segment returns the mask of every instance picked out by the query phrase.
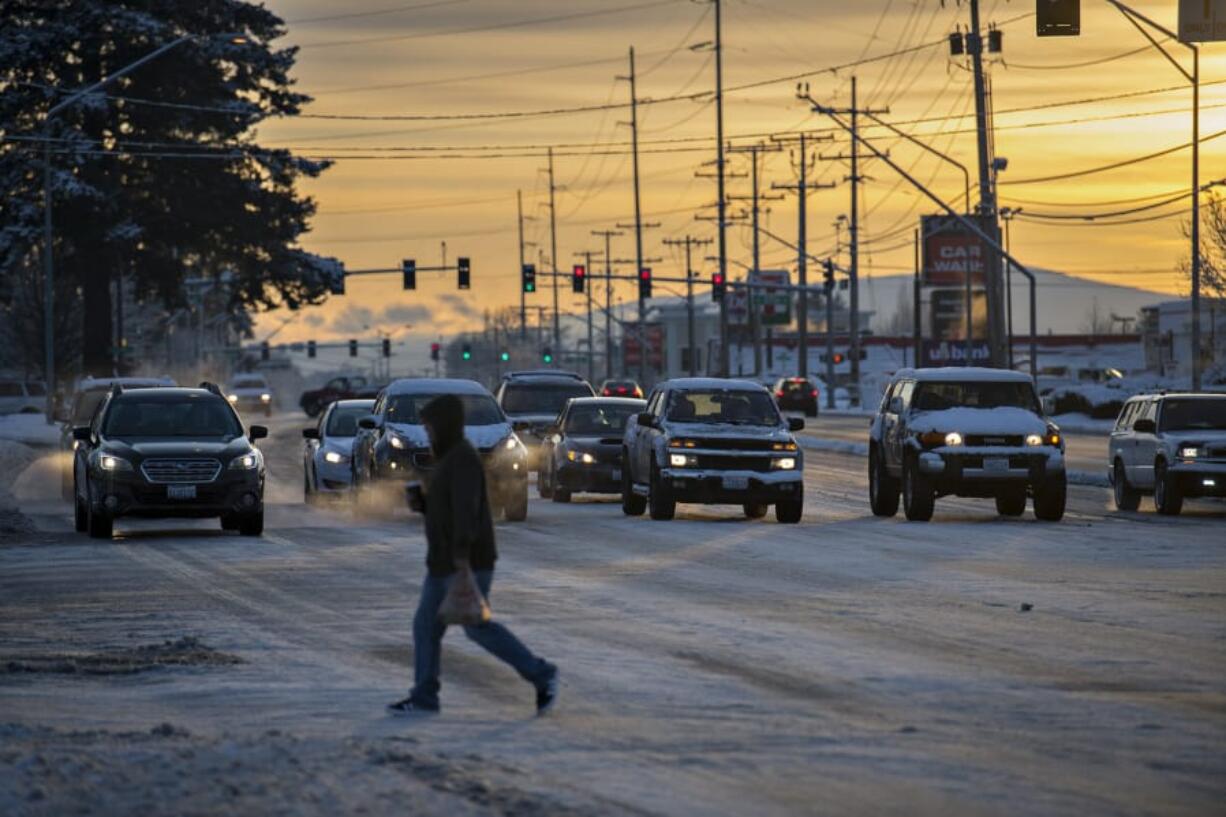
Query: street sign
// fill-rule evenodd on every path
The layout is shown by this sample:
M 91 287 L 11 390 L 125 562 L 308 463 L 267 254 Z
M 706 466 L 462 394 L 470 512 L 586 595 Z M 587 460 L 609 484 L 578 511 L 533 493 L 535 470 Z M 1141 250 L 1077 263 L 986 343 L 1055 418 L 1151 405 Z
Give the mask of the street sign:
M 657 323 L 649 323 L 644 325 L 644 333 L 646 337 L 648 353 L 647 361 L 649 366 L 662 371 L 664 367 L 663 351 L 664 347 L 664 331 L 663 326 Z M 624 328 L 623 339 L 623 359 L 627 368 L 632 369 L 639 366 L 641 358 L 641 349 L 639 323 L 627 323 Z
M 1080 0 L 1036 0 L 1036 33 L 1038 37 L 1059 36 L 1076 36 L 1080 34 Z
M 749 320 L 748 305 L 751 291 L 760 326 L 789 326 L 792 319 L 791 308 L 794 294 L 788 290 L 774 290 L 767 288 L 757 288 L 750 290 L 744 287 L 736 287 L 726 295 L 729 323 L 735 325 L 746 325 Z M 751 275 L 750 282 L 755 284 L 790 286 L 790 272 L 786 270 L 760 270 L 756 276 Z
M 966 360 L 966 347 L 963 341 L 923 340 L 921 352 L 921 367 L 963 366 L 970 365 L 986 365 L 990 363 L 990 348 L 987 340 L 973 341 L 971 347 L 971 358 L 969 365 Z
M 1178 37 L 1180 41 L 1188 43 L 1226 40 L 1226 0 L 1180 0 L 1178 10 Z
M 922 283 L 929 286 L 964 286 L 969 274 L 973 285 L 985 285 L 985 272 L 990 254 L 988 245 L 956 219 L 946 215 L 921 216 L 921 227 L 923 258 L 922 269 Z M 988 235 L 994 234 L 990 220 L 976 216 L 966 216 Z

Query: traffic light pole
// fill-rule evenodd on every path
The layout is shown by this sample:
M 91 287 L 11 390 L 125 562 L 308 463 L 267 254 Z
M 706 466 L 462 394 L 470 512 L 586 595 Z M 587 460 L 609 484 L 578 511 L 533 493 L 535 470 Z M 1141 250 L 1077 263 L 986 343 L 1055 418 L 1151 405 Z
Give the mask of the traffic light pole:
M 555 346 L 560 346 L 559 305 L 559 301 L 557 271 L 556 211 L 555 196 L 556 190 L 552 146 L 548 151 L 549 197 L 551 245 L 551 269 L 554 274 L 553 285 L 553 333 Z
M 519 264 L 522 276 L 524 262 L 524 251 L 525 247 L 524 240 L 522 194 L 522 190 L 517 190 L 518 230 Z M 526 337 L 526 294 L 522 285 L 520 290 L 520 337 L 522 342 Z
M 613 349 L 611 316 L 612 308 L 612 282 L 611 237 L 624 234 L 617 230 L 593 230 L 591 234 L 604 237 L 605 246 L 605 263 L 606 303 L 605 307 L 606 317 L 605 323 L 606 363 L 606 379 L 613 379 Z M 589 267 L 589 276 L 591 271 Z

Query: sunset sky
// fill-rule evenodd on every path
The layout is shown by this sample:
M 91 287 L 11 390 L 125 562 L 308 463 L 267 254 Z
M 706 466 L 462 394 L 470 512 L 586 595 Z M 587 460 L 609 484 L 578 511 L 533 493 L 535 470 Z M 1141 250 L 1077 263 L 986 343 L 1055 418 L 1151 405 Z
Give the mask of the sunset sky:
M 558 267 L 568 270 L 576 252 L 604 248 L 590 232 L 632 220 L 628 109 L 493 119 L 421 119 L 627 103 L 627 48 L 637 49 L 639 99 L 670 97 L 714 88 L 712 54 L 688 47 L 713 39 L 711 4 L 681 0 L 352 0 L 272 0 L 267 4 L 289 23 L 285 43 L 302 47 L 295 72 L 300 90 L 316 97 L 302 117 L 268 122 L 258 131 L 261 143 L 337 159 L 335 166 L 305 188 L 320 206 L 304 247 L 341 258 L 349 269 L 397 266 L 402 258 L 438 264 L 442 238 L 450 256 L 472 257 L 473 289 L 457 293 L 453 275 L 420 274 L 416 293 L 402 293 L 399 276 L 349 280 L 349 295 L 307 310 L 278 335 L 279 340 L 373 335 L 374 329 L 436 335 L 477 327 L 482 309 L 519 303 L 516 190 L 523 189 L 529 261 L 549 250 L 545 147 L 556 144 Z M 1118 169 L 1055 181 L 1023 182 L 1097 167 L 1184 145 L 1191 139 L 1191 88 L 1118 12 L 1102 0 L 1082 0 L 1082 37 L 1037 39 L 1032 0 L 983 0 L 983 20 L 1004 32 L 1004 49 L 991 62 L 996 152 L 1010 161 L 999 188 L 1000 205 L 1025 208 L 1012 227 L 1013 250 L 1027 264 L 1109 282 L 1173 293 L 1187 291 L 1177 267 L 1189 248 L 1181 233 L 1188 199 L 1139 212 L 1132 218 L 1169 217 L 1117 226 L 1037 223 L 1024 214 L 1097 213 L 1147 206 L 1189 191 L 1189 149 Z M 943 44 L 892 57 L 884 55 L 940 40 L 970 17 L 965 3 L 926 0 L 724 0 L 726 134 L 734 144 L 747 145 L 773 133 L 830 130 L 830 123 L 795 98 L 796 75 L 804 74 L 815 99 L 846 106 L 854 70 L 862 104 L 890 110 L 887 117 L 976 170 L 971 73 Z M 715 201 L 715 181 L 694 175 L 714 158 L 715 109 L 709 96 L 640 107 L 642 203 L 646 219 L 663 225 L 645 234 L 645 249 L 659 275 L 681 274 L 683 255 L 661 239 L 714 235 L 712 224 L 693 217 Z M 911 230 L 931 207 L 881 162 L 869 162 L 863 194 L 862 273 L 869 277 L 912 270 Z M 833 221 L 850 207 L 845 163 L 819 160 L 812 180 L 840 184 L 810 196 L 810 252 L 821 257 L 835 250 Z M 959 171 L 876 128 L 864 133 L 950 202 L 961 198 Z M 1221 47 L 1208 43 L 1202 56 L 1202 137 L 1226 128 L 1226 60 Z M 764 226 L 792 241 L 797 233 L 795 197 L 771 202 Z M 1226 137 L 1202 146 L 1202 183 L 1226 175 Z M 794 183 L 791 158 L 786 150 L 763 159 L 763 182 Z M 737 226 L 729 229 L 730 272 L 750 260 L 751 232 Z M 1132 6 L 1174 29 L 1176 0 L 1134 0 Z M 763 243 L 763 266 L 791 266 L 794 252 L 768 240 Z M 614 239 L 614 257 L 633 258 L 633 234 Z M 827 155 L 846 151 L 845 137 L 814 149 Z M 730 179 L 730 194 L 749 194 L 748 179 Z M 281 311 L 260 319 L 262 333 L 285 319 Z M 530 304 L 551 304 L 545 282 Z M 738 155 L 729 170 L 745 173 L 749 161 Z M 580 306 L 566 287 L 563 310 Z M 327 117 L 420 117 L 393 121 Z M 853 69 L 826 69 L 877 57 Z M 1186 48 L 1168 44 L 1189 66 Z

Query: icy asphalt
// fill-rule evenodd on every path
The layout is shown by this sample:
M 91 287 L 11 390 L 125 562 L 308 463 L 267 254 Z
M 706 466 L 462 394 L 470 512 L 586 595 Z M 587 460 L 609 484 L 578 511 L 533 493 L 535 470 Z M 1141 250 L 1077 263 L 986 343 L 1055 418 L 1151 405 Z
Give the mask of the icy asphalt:
M 97 543 L 75 533 L 46 460 L 5 478 L 38 531 L 0 536 L 0 813 L 465 814 L 1219 814 L 1226 797 L 1226 506 L 1193 501 L 1178 519 L 1113 512 L 1106 489 L 1074 485 L 1064 523 L 998 519 L 989 501 L 943 499 L 929 525 L 869 516 L 864 457 L 807 451 L 805 519 L 798 527 L 744 519 L 738 508 L 682 506 L 675 522 L 625 518 L 614 501 L 532 502 L 526 524 L 498 524 L 500 559 L 492 600 L 496 615 L 563 670 L 562 698 L 555 714 L 536 720 L 529 687 L 455 631 L 444 642 L 442 716 L 417 722 L 387 718 L 381 707 L 403 694 L 410 680 L 410 622 L 423 569 L 422 525 L 402 513 L 390 519 L 365 519 L 301 504 L 299 416 L 272 418 L 268 531 L 261 540 L 222 533 L 214 522 L 119 522 L 114 543 Z

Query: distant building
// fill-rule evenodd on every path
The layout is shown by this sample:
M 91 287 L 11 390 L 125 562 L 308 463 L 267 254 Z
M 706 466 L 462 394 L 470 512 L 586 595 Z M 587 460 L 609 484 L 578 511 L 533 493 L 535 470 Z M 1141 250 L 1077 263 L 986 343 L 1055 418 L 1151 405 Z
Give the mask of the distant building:
M 1146 369 L 1164 376 L 1178 378 L 1191 376 L 1191 322 L 1192 312 L 1190 299 L 1163 302 L 1141 308 L 1139 327 Z M 1218 365 L 1226 365 L 1226 299 L 1202 298 L 1200 302 L 1200 322 L 1202 357 L 1202 371 L 1207 371 Z

